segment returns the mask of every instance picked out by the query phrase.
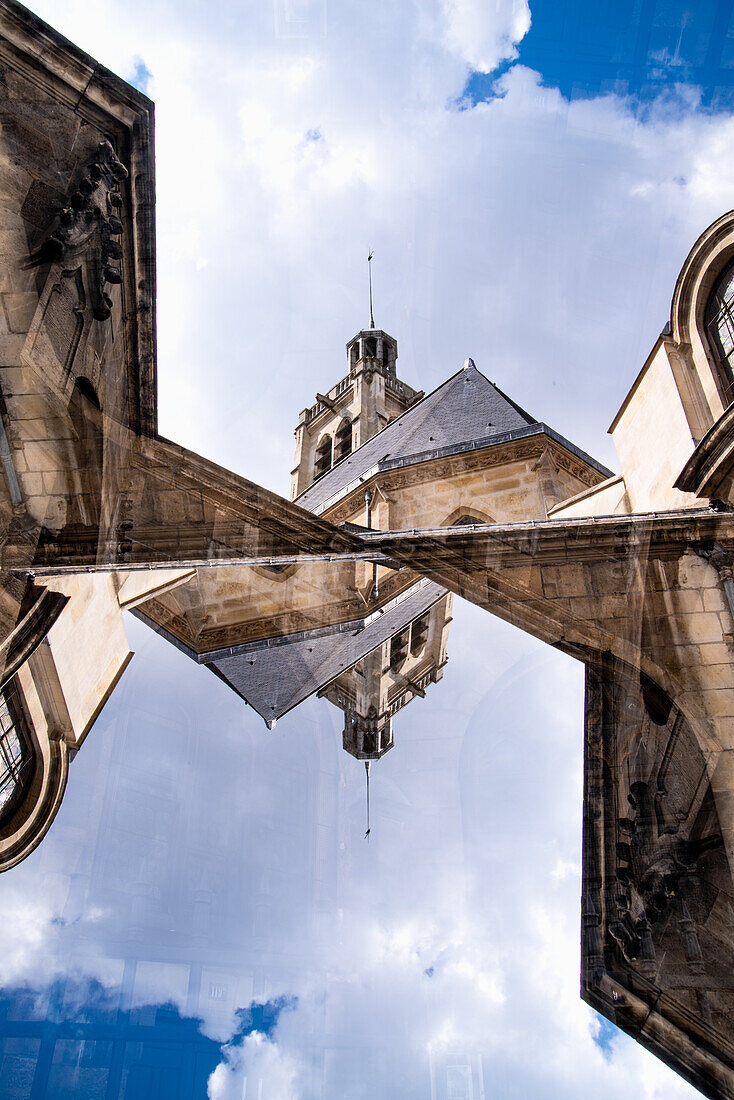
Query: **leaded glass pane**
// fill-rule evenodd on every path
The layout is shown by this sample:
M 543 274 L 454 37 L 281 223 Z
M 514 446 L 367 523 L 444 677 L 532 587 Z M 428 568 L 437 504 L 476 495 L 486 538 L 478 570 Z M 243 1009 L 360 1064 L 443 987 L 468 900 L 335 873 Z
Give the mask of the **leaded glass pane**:
M 15 691 L 12 682 L 0 695 L 0 816 L 11 803 L 15 796 L 19 796 L 32 773 L 32 757 L 22 723 L 21 713 L 18 704 L 13 698 Z
M 710 296 L 706 312 L 706 324 L 710 341 L 719 355 L 722 362 L 728 367 L 730 374 L 734 377 L 734 363 L 732 362 L 734 350 L 734 264 L 731 264 L 721 275 Z

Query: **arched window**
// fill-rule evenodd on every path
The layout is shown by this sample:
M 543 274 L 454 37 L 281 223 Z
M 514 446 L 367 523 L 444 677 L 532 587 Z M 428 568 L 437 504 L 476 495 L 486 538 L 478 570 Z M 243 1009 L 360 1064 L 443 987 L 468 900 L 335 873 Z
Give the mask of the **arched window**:
M 413 657 L 419 656 L 425 646 L 428 635 L 430 619 L 428 613 L 413 622 L 411 629 L 411 641 L 410 650 Z
M 390 667 L 393 672 L 398 672 L 402 667 L 407 659 L 410 637 L 410 628 L 408 627 L 392 638 L 390 645 Z
M 706 306 L 705 321 L 707 334 L 711 345 L 721 364 L 726 370 L 729 381 L 734 381 L 734 262 L 727 266 L 719 277 L 710 295 Z
M 352 425 L 350 420 L 344 419 L 340 425 L 336 433 L 334 445 L 334 461 L 337 462 L 349 456 L 352 452 Z
M 376 358 L 376 339 L 371 337 L 369 338 L 365 338 L 364 343 L 364 358 Z
M 331 469 L 332 463 L 332 441 L 330 436 L 326 434 L 320 442 L 316 451 L 315 459 L 314 476 L 316 479 L 322 476 Z
M 376 731 L 366 731 L 363 733 L 362 752 L 365 754 L 372 755 L 376 755 L 378 751 L 377 744 L 377 735 Z
M 272 564 L 253 566 L 253 570 L 268 580 L 280 582 L 284 581 L 297 572 L 300 567 L 294 562 L 289 564 Z
M 489 515 L 468 507 L 461 507 L 456 509 L 446 518 L 441 526 L 451 527 L 472 525 L 479 524 L 492 524 L 494 521 Z
M 10 816 L 27 790 L 33 775 L 35 759 L 18 695 L 14 679 L 0 693 L 0 823 Z

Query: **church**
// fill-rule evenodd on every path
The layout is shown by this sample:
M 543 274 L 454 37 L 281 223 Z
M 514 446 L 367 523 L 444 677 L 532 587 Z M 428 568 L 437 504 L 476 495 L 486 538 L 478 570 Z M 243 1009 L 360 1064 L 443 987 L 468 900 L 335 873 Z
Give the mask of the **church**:
M 523 518 L 543 519 L 556 504 L 602 481 L 612 473 L 524 411 L 479 372 L 471 359 L 428 396 L 414 391 L 397 377 L 397 340 L 374 326 L 357 334 L 346 346 L 346 374 L 298 418 L 292 488 L 294 503 L 352 532 L 480 525 Z M 350 608 L 328 625 L 311 625 L 300 593 L 305 567 L 295 563 L 259 566 L 258 591 L 287 605 L 289 619 L 262 614 L 249 627 L 249 641 L 202 652 L 190 645 L 191 635 L 174 627 L 174 623 L 193 614 L 193 589 L 187 585 L 138 606 L 135 613 L 212 671 L 256 709 L 268 726 L 316 691 L 344 711 L 343 747 L 362 761 L 377 759 L 393 746 L 392 717 L 439 679 L 446 661 L 452 595 L 399 563 L 356 562 L 340 568 L 341 582 L 353 597 Z M 320 567 L 324 582 L 334 573 L 334 564 Z M 198 587 L 197 596 L 209 603 L 212 593 Z M 219 605 L 213 613 L 222 621 Z
M 0 870 L 12 869 L 42 842 L 63 800 L 69 768 L 131 659 L 122 618 L 127 609 L 227 683 L 271 725 L 314 691 L 344 712 L 343 747 L 359 760 L 376 761 L 393 746 L 395 716 L 439 679 L 446 663 L 452 598 L 459 595 L 582 661 L 586 669 L 580 995 L 711 1098 L 734 1097 L 734 687 L 734 212 L 725 213 L 695 241 L 672 290 L 670 315 L 611 424 L 620 473 L 609 471 L 503 393 L 469 360 L 426 396 L 399 380 L 397 340 L 372 322 L 348 342 L 339 378 L 299 415 L 290 501 L 159 435 L 157 423 L 153 104 L 14 2 L 0 0 L 2 279 L 0 286 Z

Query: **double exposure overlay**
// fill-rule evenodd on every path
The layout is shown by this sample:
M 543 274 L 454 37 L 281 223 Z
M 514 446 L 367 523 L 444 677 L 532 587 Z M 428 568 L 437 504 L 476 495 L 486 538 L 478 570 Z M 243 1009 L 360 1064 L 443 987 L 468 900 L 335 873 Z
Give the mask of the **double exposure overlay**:
M 0 903 L 8 948 L 0 972 L 0 1097 L 425 1097 L 453 1100 L 522 1095 L 577 1095 L 547 1049 L 520 1084 L 517 1054 L 553 1008 L 586 1030 L 600 1067 L 613 1065 L 619 1029 L 672 1069 L 657 1095 L 734 1098 L 734 213 L 718 210 L 669 284 L 670 313 L 644 360 L 622 370 L 624 401 L 608 409 L 619 474 L 496 384 L 468 357 L 419 390 L 402 376 L 402 334 L 376 326 L 369 267 L 369 309 L 358 312 L 345 349 L 316 355 L 313 402 L 301 410 L 286 388 L 278 397 L 296 430 L 289 499 L 159 433 L 153 103 L 12 0 L 0 3 L 0 868 Z M 451 110 L 464 119 L 509 96 L 487 79 L 516 49 L 486 60 L 457 7 L 450 40 L 475 68 Z M 321 32 L 326 8 L 275 4 L 275 30 L 298 39 L 304 19 Z M 557 967 L 580 968 L 581 997 L 598 1015 L 556 993 Z M 559 857 L 567 814 L 584 823 L 579 865 Z M 575 924 L 554 930 L 550 894 L 567 880 Z M 237 384 L 254 402 L 271 363 Z M 528 327 L 536 298 L 553 293 L 526 275 Z M 528 358 L 543 357 L 527 330 L 517 336 Z M 546 849 L 545 885 L 529 884 Z M 517 5 L 516 43 L 531 24 Z

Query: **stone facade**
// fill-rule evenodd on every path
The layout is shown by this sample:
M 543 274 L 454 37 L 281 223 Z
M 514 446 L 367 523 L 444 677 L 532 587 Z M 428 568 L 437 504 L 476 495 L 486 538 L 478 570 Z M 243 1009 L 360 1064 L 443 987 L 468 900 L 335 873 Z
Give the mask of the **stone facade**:
M 296 498 L 319 476 L 367 442 L 388 423 L 424 396 L 396 377 L 397 341 L 382 330 L 370 329 L 358 333 L 347 345 L 347 365 L 350 372 L 324 394 L 319 394 L 313 406 L 301 411 L 296 431 L 296 449 L 292 481 L 292 497 Z

